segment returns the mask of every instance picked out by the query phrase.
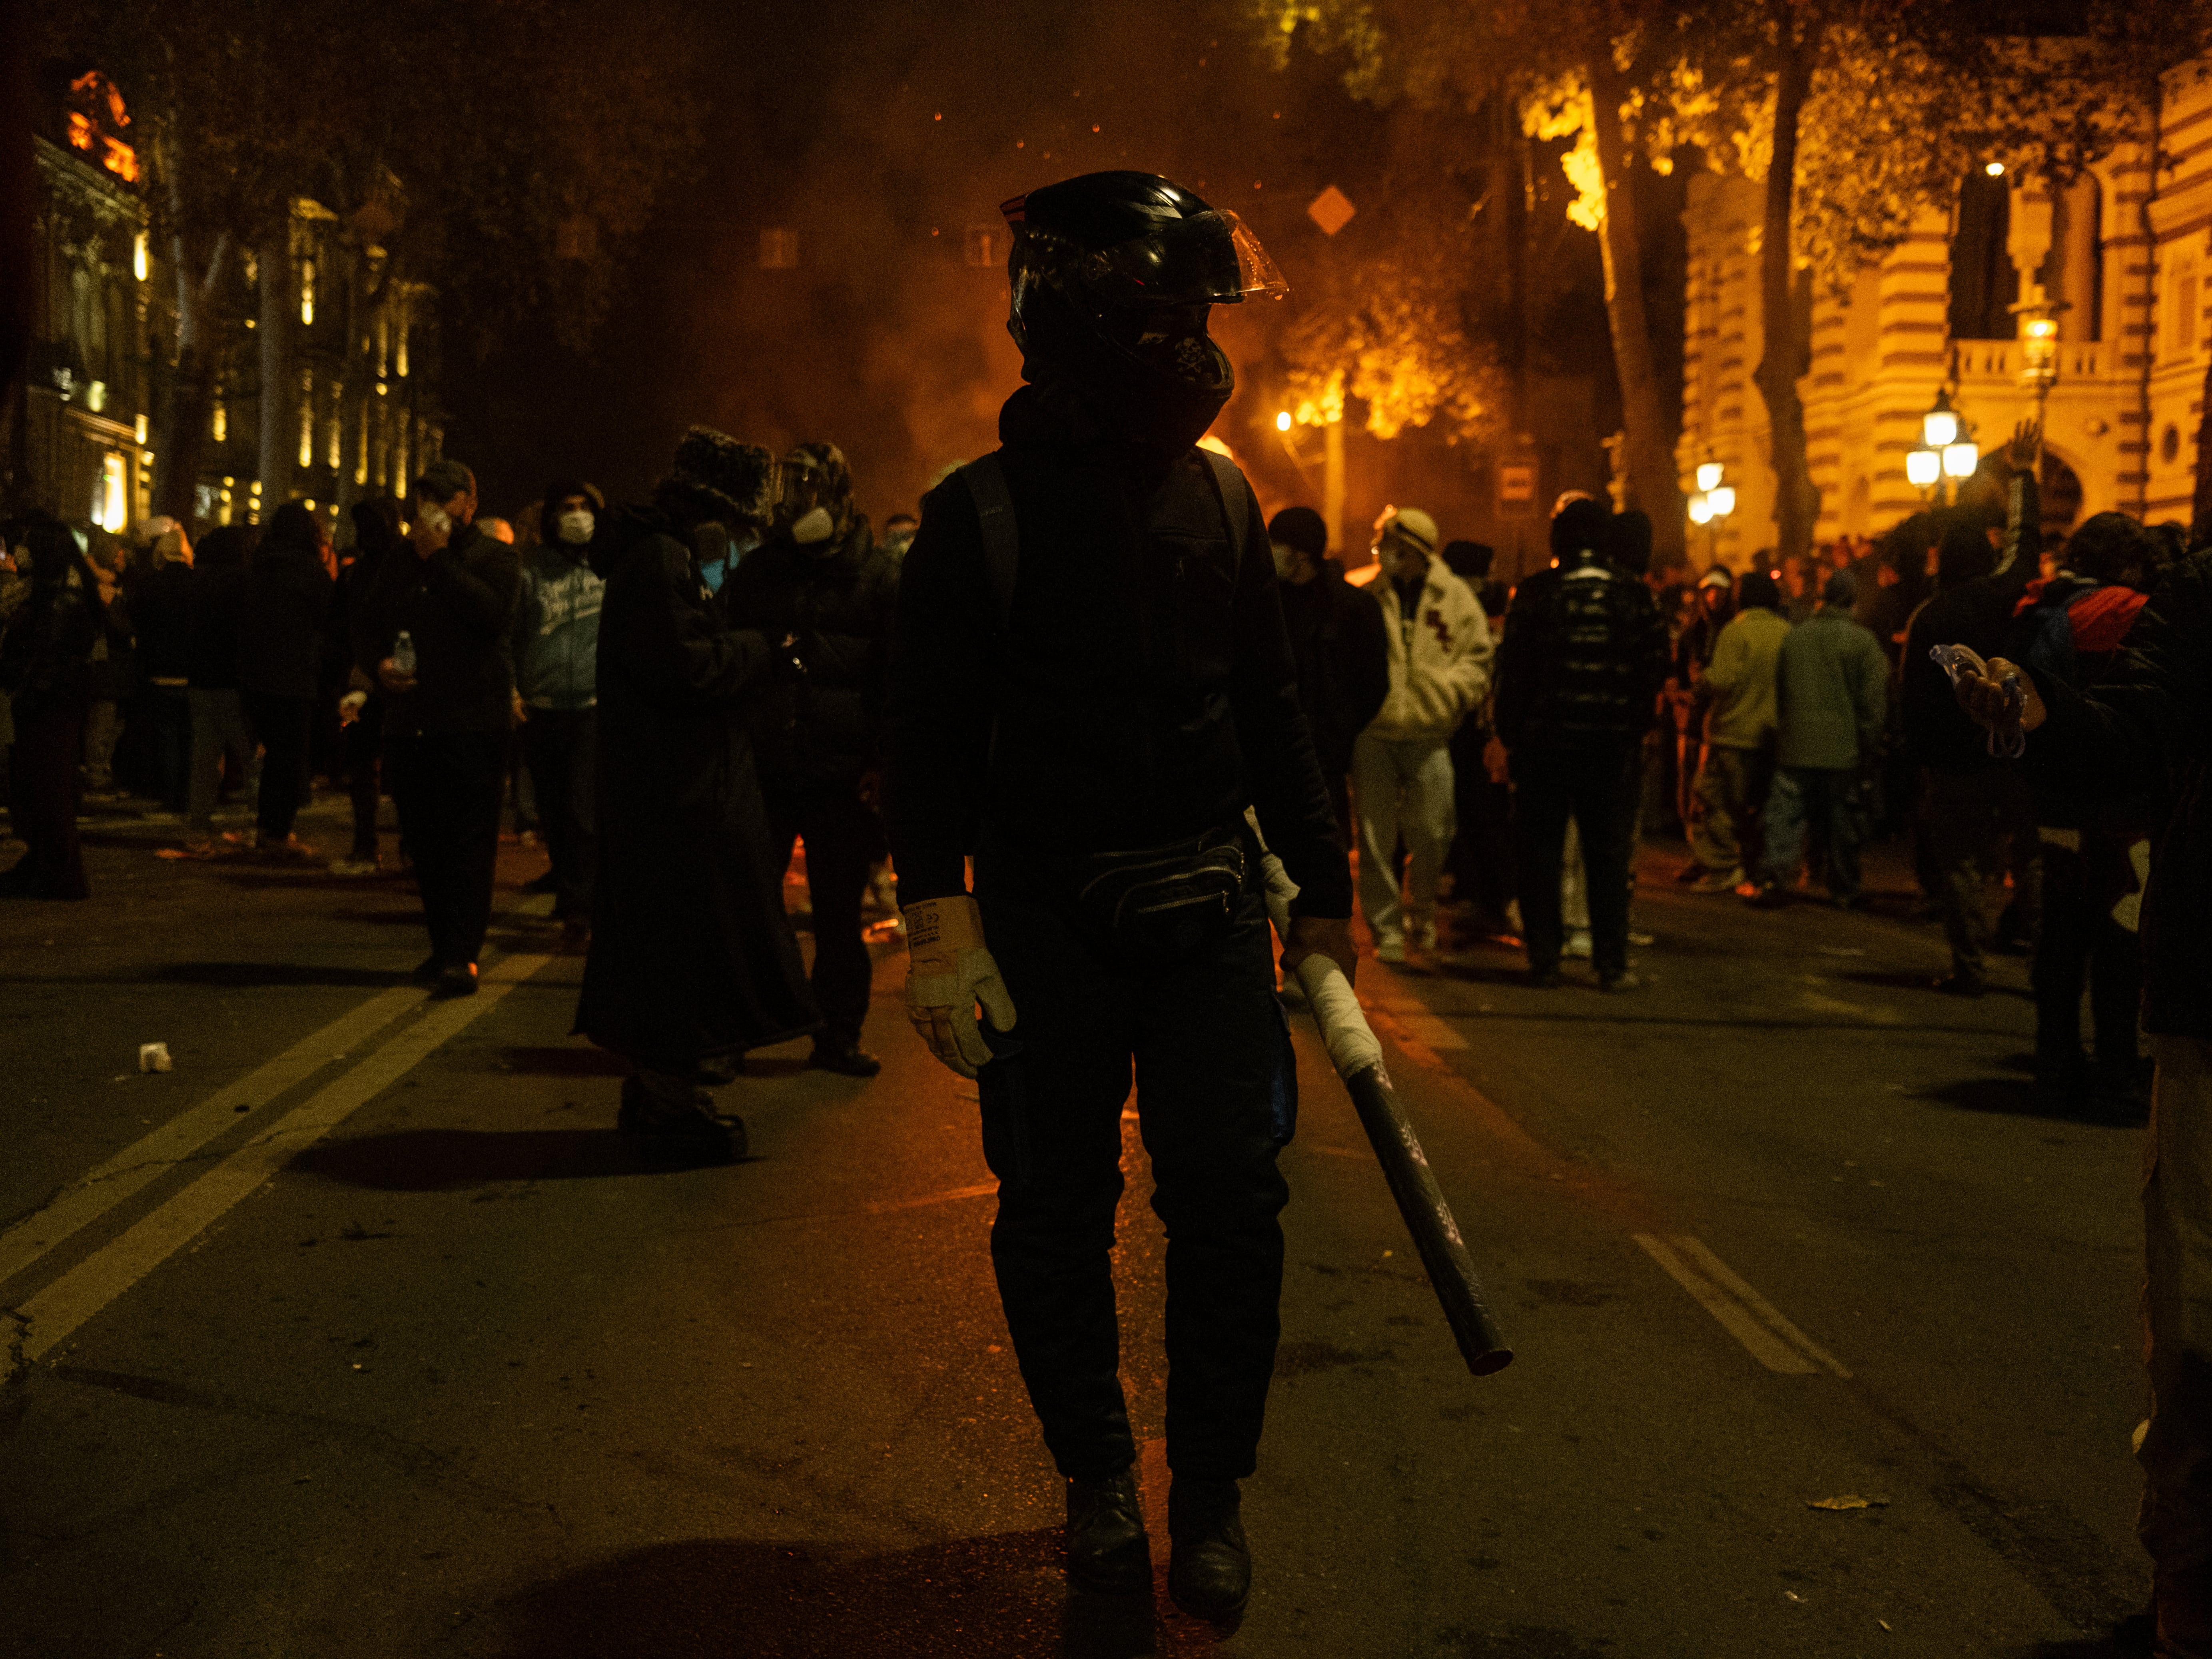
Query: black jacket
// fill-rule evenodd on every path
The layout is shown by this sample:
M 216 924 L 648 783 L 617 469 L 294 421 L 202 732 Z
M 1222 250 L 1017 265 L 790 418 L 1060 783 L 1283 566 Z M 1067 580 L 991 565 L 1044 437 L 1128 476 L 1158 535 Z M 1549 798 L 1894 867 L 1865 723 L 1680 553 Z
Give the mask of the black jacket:
M 322 657 L 334 585 L 313 550 L 276 549 L 264 544 L 246 574 L 239 614 L 239 684 L 245 693 L 308 701 L 320 693 Z
M 89 700 L 90 654 L 102 628 L 100 604 L 89 584 L 81 580 L 39 580 L 0 635 L 0 690 L 9 695 L 13 716 L 19 724 L 50 715 L 82 715 Z
M 984 835 L 1017 854 L 1076 854 L 1163 847 L 1232 822 L 1250 805 L 1301 890 L 1300 908 L 1316 916 L 1348 916 L 1352 896 L 1348 866 L 1302 709 L 1263 520 L 1248 489 L 1232 508 L 1246 516 L 1242 562 L 1232 556 L 1222 503 L 1206 459 L 1191 447 L 1159 460 L 1109 441 L 1079 408 L 1049 405 L 1036 387 L 1024 387 L 1002 410 L 1000 455 L 1018 526 L 1019 562 L 1004 639 L 974 502 L 963 479 L 950 478 L 925 500 L 921 527 L 902 567 L 893 702 L 890 810 L 902 894 L 924 899 L 966 891 L 963 860 Z
M 896 607 L 898 567 L 875 548 L 866 517 L 857 517 L 834 550 L 818 554 L 781 537 L 748 554 L 718 595 L 732 627 L 758 633 L 775 641 L 795 635 L 794 653 L 805 672 L 763 687 L 747 703 L 746 716 L 763 787 L 772 795 L 812 788 L 850 789 L 864 773 L 881 768 L 887 744 L 889 657 Z
M 418 658 L 414 690 L 390 698 L 386 731 L 505 732 L 512 724 L 512 676 L 507 646 L 520 584 L 520 559 L 513 546 L 489 538 L 471 524 L 456 527 L 447 546 L 425 559 L 403 542 L 383 557 L 353 626 L 358 665 L 374 678 L 379 662 L 390 654 L 400 631 L 410 633 Z
M 2039 790 L 2066 790 L 2081 803 L 2133 793 L 2163 778 L 2172 807 L 2154 839 L 2150 878 L 2141 913 L 2146 1026 L 2150 1032 L 2212 1040 L 2212 783 L 2208 783 L 2207 757 L 2212 750 L 2212 550 L 2201 550 L 2172 568 L 2134 623 L 2119 658 L 2100 682 L 2079 691 L 2062 677 L 2026 664 L 2049 710 L 2049 720 L 2028 739 L 2027 764 Z
M 180 562 L 166 562 L 132 592 L 131 611 L 137 639 L 136 666 L 147 680 L 179 681 L 188 678 L 191 656 L 191 607 L 197 574 L 191 567 Z
M 1349 769 L 1354 739 L 1382 708 L 1389 689 L 1389 654 L 1382 611 L 1372 594 L 1346 581 L 1340 562 L 1325 558 L 1316 578 L 1304 584 L 1280 584 L 1278 592 L 1295 664 L 1299 698 L 1323 771 L 1340 775 Z
M 186 658 L 187 676 L 191 689 L 234 690 L 239 687 L 238 640 L 246 573 L 242 560 L 225 556 L 220 562 L 208 562 L 197 569 L 191 587 Z M 236 553 L 239 549 L 231 545 L 225 553 Z
M 658 1069 L 687 1071 L 702 1057 L 785 1041 L 820 1024 L 783 902 L 781 865 L 769 847 L 767 816 L 742 718 L 744 702 L 772 678 L 782 658 L 760 634 L 732 630 L 701 583 L 691 553 L 656 515 L 629 512 L 604 526 L 593 544 L 592 566 L 605 581 L 596 656 L 599 859 L 591 943 L 574 1029 L 599 1044 Z
M 1601 558 L 1586 553 L 1573 564 L 1550 568 L 1527 577 L 1516 592 L 1497 657 L 1495 720 L 1498 734 L 1510 750 L 1527 746 L 1576 747 L 1638 738 L 1655 724 L 1656 696 L 1668 674 L 1669 647 L 1667 626 L 1646 584 Z

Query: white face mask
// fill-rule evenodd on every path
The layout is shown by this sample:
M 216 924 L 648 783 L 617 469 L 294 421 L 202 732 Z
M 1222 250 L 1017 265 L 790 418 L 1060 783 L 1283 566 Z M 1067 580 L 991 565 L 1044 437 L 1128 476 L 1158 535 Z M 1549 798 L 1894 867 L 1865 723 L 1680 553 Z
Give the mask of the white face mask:
M 578 545 L 588 543 L 592 538 L 595 524 L 594 514 L 587 510 L 578 509 L 562 513 L 558 519 L 558 533 L 560 540 L 566 544 Z
M 794 541 L 802 545 L 816 544 L 829 540 L 834 532 L 835 526 L 834 520 L 825 507 L 817 506 L 798 519 L 792 526 L 792 534 Z
M 434 503 L 424 503 L 419 507 L 418 519 L 422 525 L 433 534 L 446 532 L 452 528 L 453 520 L 442 507 Z
M 1287 580 L 1297 566 L 1297 550 L 1279 542 L 1271 542 L 1271 551 L 1279 580 Z

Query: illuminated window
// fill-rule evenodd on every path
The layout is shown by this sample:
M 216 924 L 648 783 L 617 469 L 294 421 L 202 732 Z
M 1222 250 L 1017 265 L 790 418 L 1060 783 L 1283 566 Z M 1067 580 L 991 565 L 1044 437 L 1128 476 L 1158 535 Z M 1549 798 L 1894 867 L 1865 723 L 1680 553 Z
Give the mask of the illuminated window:
M 799 239 L 797 231 L 787 228 L 769 228 L 760 232 L 759 248 L 759 266 L 764 269 L 795 269 L 799 264 Z
M 127 470 L 125 456 L 119 452 L 108 452 L 102 459 L 91 514 L 94 523 L 112 533 L 122 531 L 127 521 Z
M 312 325 L 315 319 L 316 283 L 316 263 L 311 258 L 301 261 L 300 278 L 300 295 L 301 320 L 303 325 Z
M 85 401 L 87 408 L 92 412 L 98 413 L 103 411 L 106 399 L 106 386 L 103 381 L 95 380 L 89 382 L 87 387 Z
M 149 265 L 149 235 L 143 229 L 135 235 L 133 246 L 132 266 L 135 280 L 143 283 L 148 279 Z
M 218 399 L 213 405 L 210 420 L 210 436 L 213 441 L 220 444 L 227 441 L 228 431 L 227 410 L 223 403 Z
M 409 327 L 406 320 L 403 316 L 398 327 L 394 364 L 397 377 L 404 378 L 409 374 Z
M 358 486 L 366 486 L 369 481 L 370 457 L 370 437 L 369 402 L 364 398 L 360 412 L 361 433 L 354 482 Z
M 135 441 L 142 447 L 147 443 L 149 435 L 149 419 L 143 413 L 136 416 L 134 431 Z
M 326 465 L 335 471 L 342 464 L 343 388 L 342 384 L 334 384 L 326 434 Z

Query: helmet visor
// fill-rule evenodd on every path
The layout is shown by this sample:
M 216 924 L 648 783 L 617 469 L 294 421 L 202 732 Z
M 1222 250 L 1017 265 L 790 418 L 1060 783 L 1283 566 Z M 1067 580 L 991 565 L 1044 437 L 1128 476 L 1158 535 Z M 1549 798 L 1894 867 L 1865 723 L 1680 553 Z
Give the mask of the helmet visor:
M 1249 295 L 1264 293 L 1278 298 L 1287 293 L 1288 287 L 1251 228 L 1233 210 L 1216 210 L 1188 218 L 1164 221 L 1149 234 L 1100 252 L 1079 255 L 1071 275 L 1104 304 L 1118 307 L 1171 307 L 1239 302 Z

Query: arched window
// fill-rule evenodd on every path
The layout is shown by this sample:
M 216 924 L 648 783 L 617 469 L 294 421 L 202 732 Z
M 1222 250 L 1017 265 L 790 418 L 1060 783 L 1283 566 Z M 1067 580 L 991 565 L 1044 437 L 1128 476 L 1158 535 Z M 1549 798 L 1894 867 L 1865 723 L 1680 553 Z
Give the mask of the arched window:
M 1949 331 L 1953 339 L 2013 339 L 2018 331 L 2010 308 L 2019 299 L 2019 276 L 2008 252 L 2010 185 L 2007 175 L 1992 176 L 1979 168 L 1967 175 L 1960 188 L 1951 263 Z

